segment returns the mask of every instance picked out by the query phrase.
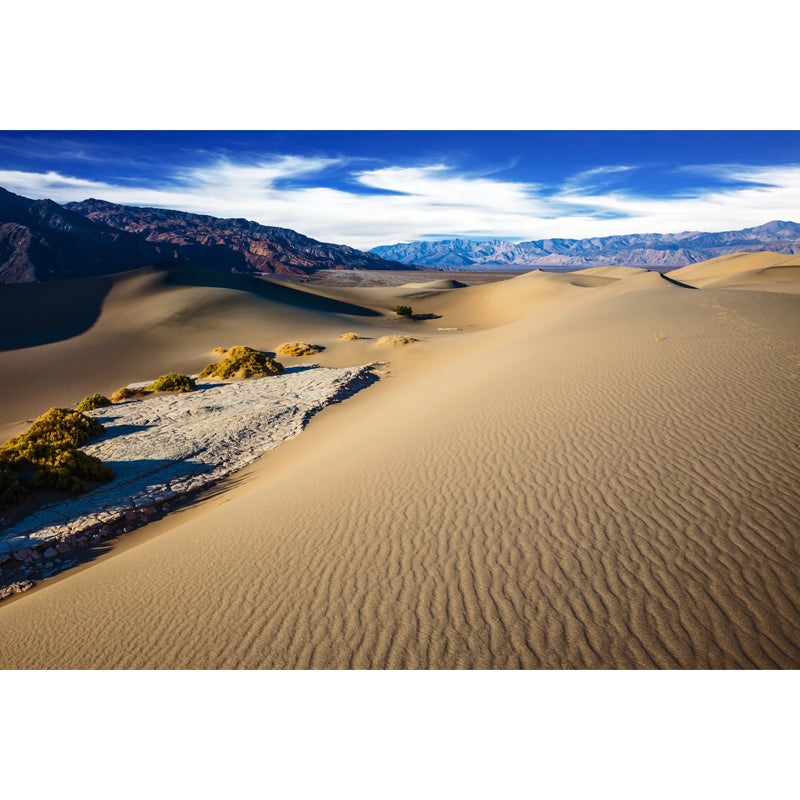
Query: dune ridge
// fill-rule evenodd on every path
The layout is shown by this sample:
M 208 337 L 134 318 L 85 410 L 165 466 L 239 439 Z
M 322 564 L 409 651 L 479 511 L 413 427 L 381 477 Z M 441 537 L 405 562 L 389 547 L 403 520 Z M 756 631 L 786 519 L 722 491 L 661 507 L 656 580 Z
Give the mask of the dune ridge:
M 414 331 L 420 343 L 391 351 L 385 381 L 316 417 L 303 434 L 252 465 L 239 484 L 193 511 L 154 523 L 153 534 L 27 595 L 0 604 L 0 664 L 7 667 L 414 669 L 447 668 L 509 669 L 796 668 L 800 663 L 800 447 L 800 318 L 794 292 L 684 287 L 652 272 L 622 276 L 534 273 L 491 285 L 436 289 L 413 305 L 431 321 L 396 321 L 387 311 L 392 289 L 338 289 L 330 296 L 379 311 L 380 319 L 333 316 L 310 333 L 295 329 L 274 341 L 305 335 L 326 345 L 319 361 L 356 358 L 375 341 L 334 343 L 343 328 L 371 335 Z M 458 333 L 436 334 L 439 326 L 461 327 Z M 288 318 L 264 323 L 285 330 Z M 239 340 L 218 330 L 215 339 Z

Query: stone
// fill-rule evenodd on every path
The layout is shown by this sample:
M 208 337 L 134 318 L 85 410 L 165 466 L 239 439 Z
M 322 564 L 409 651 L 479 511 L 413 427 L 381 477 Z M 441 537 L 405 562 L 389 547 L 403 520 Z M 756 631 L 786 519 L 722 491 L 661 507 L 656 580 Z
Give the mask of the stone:
M 0 588 L 0 600 L 6 597 L 26 591 L 34 586 L 34 584 L 31 580 L 25 579 L 24 580 L 16 582 Z
M 53 547 L 49 547 L 44 551 L 43 556 L 48 559 L 50 559 L 56 556 L 58 551 Z
M 57 552 L 63 554 L 69 552 L 71 548 L 66 542 L 61 542 L 56 545 Z

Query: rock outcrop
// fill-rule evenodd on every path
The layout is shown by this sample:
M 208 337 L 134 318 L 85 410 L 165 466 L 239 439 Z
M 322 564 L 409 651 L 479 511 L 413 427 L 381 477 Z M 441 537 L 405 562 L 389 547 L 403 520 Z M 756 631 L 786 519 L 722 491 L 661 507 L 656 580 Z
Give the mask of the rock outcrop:
M 298 435 L 313 415 L 377 380 L 370 365 L 351 368 L 300 367 L 281 375 L 226 383 L 199 383 L 197 391 L 121 403 L 87 412 L 106 426 L 105 436 L 81 448 L 87 453 L 113 465 L 114 479 L 86 494 L 41 508 L 16 522 L 0 528 L 0 587 L 7 587 L 5 596 L 23 589 L 7 590 L 11 586 L 54 574 L 76 563 L 78 550 L 116 534 L 128 532 L 168 512 L 175 503 L 211 485 L 259 458 L 263 453 Z

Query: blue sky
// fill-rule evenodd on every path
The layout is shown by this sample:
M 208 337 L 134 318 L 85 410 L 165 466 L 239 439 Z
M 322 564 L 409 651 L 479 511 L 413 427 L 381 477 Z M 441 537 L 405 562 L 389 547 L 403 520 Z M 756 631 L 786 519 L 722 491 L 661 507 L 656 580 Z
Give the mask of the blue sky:
M 800 220 L 800 131 L 346 131 L 0 131 L 0 186 L 19 194 L 63 202 L 94 197 L 127 204 L 164 207 L 228 217 L 244 217 L 265 224 L 291 228 L 318 239 L 362 248 L 417 239 L 494 238 L 516 241 L 545 238 L 576 238 L 632 233 L 738 229 L 777 219 Z

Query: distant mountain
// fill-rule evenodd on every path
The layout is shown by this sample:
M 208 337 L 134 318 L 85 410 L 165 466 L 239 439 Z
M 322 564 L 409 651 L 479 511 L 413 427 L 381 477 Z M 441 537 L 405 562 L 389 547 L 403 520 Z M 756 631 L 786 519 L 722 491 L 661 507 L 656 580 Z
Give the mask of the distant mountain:
M 472 269 L 577 268 L 605 265 L 620 265 L 659 268 L 677 268 L 730 253 L 767 250 L 787 254 L 800 253 L 800 223 L 773 221 L 756 227 L 718 233 L 688 232 L 673 234 L 638 234 L 580 239 L 548 239 L 517 243 L 499 240 L 472 241 L 461 239 L 434 241 L 422 241 L 375 247 L 369 252 L 403 263 L 445 269 Z
M 93 276 L 121 272 L 158 263 L 183 263 L 228 272 L 243 272 L 259 274 L 305 274 L 321 269 L 414 269 L 404 264 L 386 261 L 374 254 L 359 251 L 347 246 L 322 243 L 288 229 L 264 226 L 242 219 L 224 219 L 175 211 L 123 206 L 92 199 L 62 206 L 50 200 L 31 200 L 0 188 L 0 283 L 17 283 Z
M 390 263 L 374 254 L 360 251 L 348 246 L 323 243 L 286 228 L 266 226 L 240 218 L 228 219 L 171 210 L 126 206 L 89 198 L 85 201 L 67 203 L 64 207 L 93 221 L 137 236 L 154 244 L 180 247 L 180 252 L 190 263 L 230 271 L 270 274 L 301 274 L 323 269 L 410 269 L 407 265 L 396 262 Z
M 0 188 L 0 283 L 16 283 L 95 275 L 131 269 L 158 262 L 177 260 L 177 251 L 175 247 L 150 244 L 141 238 L 92 221 L 49 200 L 30 200 Z

